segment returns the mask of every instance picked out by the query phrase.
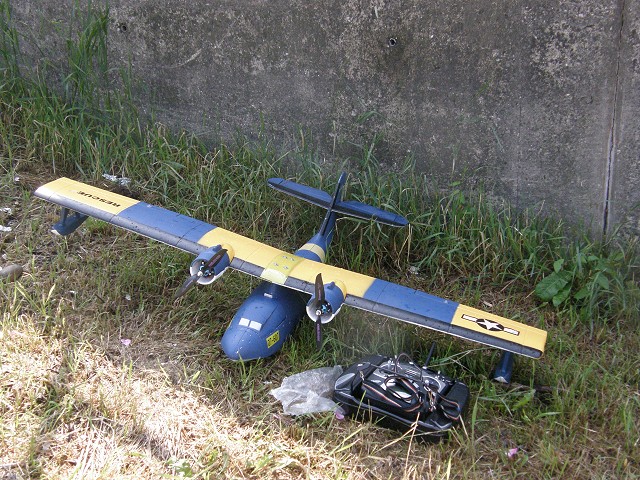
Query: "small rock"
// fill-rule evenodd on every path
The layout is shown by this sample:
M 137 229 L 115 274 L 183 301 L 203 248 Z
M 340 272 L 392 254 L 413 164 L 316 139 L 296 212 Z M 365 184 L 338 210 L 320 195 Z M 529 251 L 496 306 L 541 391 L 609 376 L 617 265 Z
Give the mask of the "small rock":
M 23 273 L 23 268 L 19 265 L 12 264 L 4 267 L 0 270 L 0 280 L 5 280 L 5 279 L 9 282 L 15 281 L 21 277 Z

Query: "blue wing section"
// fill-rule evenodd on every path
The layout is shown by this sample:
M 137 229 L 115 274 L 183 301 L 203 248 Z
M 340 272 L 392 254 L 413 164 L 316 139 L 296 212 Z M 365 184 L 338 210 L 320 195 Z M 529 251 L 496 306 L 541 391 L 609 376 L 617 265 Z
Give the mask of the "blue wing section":
M 387 309 L 395 309 L 418 314 L 435 319 L 441 322 L 450 322 L 459 304 L 459 303 L 448 300 L 420 291 L 378 279 L 375 279 L 366 292 L 363 299 L 376 305 L 382 310 Z
M 362 219 L 368 220 L 370 219 L 380 223 L 398 227 L 402 227 L 408 225 L 408 220 L 401 216 L 376 207 L 359 202 L 357 201 L 350 200 L 346 201 L 337 201 L 332 210 L 340 214 Z
M 196 219 L 179 214 L 172 211 L 143 202 L 139 202 L 121 212 L 112 222 L 129 230 L 166 243 L 194 254 L 200 253 L 203 248 L 198 242 L 205 234 L 212 230 L 215 226 Z

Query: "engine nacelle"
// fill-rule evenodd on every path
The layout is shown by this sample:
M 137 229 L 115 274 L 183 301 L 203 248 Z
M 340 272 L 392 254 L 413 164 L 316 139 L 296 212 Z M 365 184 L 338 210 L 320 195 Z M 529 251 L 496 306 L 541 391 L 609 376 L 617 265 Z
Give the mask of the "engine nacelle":
M 210 284 L 222 275 L 230 265 L 234 255 L 232 248 L 227 245 L 217 245 L 206 250 L 200 253 L 196 259 L 191 263 L 190 270 L 191 275 L 198 275 L 201 271 L 201 274 L 196 282 L 203 285 Z M 207 265 L 213 257 L 224 248 L 226 251 L 216 264 L 208 268 Z
M 322 324 L 330 322 L 338 313 L 345 299 L 346 293 L 346 287 L 342 281 L 335 281 L 328 284 L 324 285 L 324 302 L 319 302 L 314 294 L 307 304 L 306 308 L 307 314 L 312 321 L 316 322 L 319 316 Z

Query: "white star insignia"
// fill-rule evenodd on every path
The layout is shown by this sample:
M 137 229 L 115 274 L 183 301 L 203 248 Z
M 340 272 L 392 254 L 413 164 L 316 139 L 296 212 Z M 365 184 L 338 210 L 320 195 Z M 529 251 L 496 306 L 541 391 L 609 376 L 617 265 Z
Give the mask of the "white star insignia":
M 503 326 L 500 324 L 496 322 L 491 321 L 487 319 L 479 319 L 476 323 L 482 327 L 488 330 L 502 330 Z
M 463 313 L 462 318 L 468 320 L 475 323 L 479 326 L 490 331 L 499 331 L 511 334 L 517 336 L 521 333 L 519 331 L 508 327 L 505 327 L 499 323 L 487 319 L 481 318 L 477 318 Z

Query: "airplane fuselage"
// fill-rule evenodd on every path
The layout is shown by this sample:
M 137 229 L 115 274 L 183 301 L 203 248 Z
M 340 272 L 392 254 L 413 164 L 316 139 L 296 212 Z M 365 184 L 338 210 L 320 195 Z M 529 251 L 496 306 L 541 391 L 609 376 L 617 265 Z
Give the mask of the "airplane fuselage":
M 287 338 L 305 315 L 308 296 L 284 286 L 263 280 L 242 304 L 234 316 L 221 340 L 222 347 L 226 355 L 233 360 L 249 360 L 267 357 L 279 351 Z M 329 210 L 318 232 L 306 243 L 295 252 L 295 256 L 323 263 L 335 230 L 336 214 Z M 345 179 L 341 177 L 334 198 L 339 197 Z
M 222 348 L 227 356 L 234 360 L 248 360 L 266 357 L 280 350 L 286 338 L 290 335 L 305 313 L 306 301 L 303 294 L 283 286 L 263 281 L 253 291 L 242 304 L 234 316 L 221 341 Z

